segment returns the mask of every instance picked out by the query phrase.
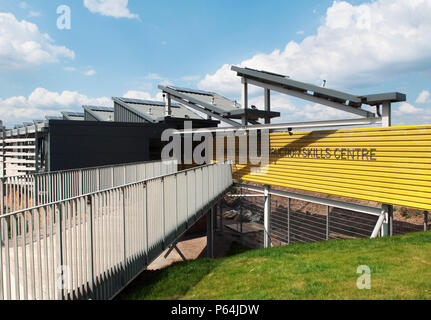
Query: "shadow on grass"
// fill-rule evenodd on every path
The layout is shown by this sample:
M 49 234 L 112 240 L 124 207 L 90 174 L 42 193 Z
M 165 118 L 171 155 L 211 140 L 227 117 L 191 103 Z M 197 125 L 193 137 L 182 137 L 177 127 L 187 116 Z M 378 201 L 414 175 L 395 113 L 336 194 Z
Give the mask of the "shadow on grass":
M 221 264 L 224 260 L 223 257 L 216 259 L 200 258 L 196 260 L 175 263 L 170 266 L 163 269 L 154 271 L 146 270 L 126 288 L 117 298 L 117 300 L 149 300 L 153 299 L 176 300 L 180 299 L 192 288 Z M 249 248 L 234 241 L 224 257 L 230 257 L 246 252 Z

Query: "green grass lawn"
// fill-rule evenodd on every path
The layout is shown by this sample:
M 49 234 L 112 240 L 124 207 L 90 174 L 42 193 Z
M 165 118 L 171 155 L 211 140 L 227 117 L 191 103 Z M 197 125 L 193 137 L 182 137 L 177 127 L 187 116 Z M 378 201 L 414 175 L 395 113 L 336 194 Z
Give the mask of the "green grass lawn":
M 163 270 L 157 272 L 149 279 L 137 281 L 124 291 L 120 299 L 258 299 L 431 299 L 431 232 L 410 234 L 390 238 L 343 240 L 306 244 L 297 244 L 278 248 L 245 251 L 238 245 L 233 246 L 229 256 L 215 260 L 206 259 L 177 263 Z M 371 290 L 359 290 L 355 284 L 359 276 L 356 269 L 361 265 L 368 265 L 371 270 Z

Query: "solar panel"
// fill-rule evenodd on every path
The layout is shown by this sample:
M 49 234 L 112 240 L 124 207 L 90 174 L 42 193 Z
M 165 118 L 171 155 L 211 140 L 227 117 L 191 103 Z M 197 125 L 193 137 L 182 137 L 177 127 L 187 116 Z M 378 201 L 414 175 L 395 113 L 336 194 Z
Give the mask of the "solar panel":
M 126 103 L 139 104 L 143 104 L 148 105 L 165 107 L 165 102 L 159 101 L 144 100 L 140 99 L 126 98 L 117 98 L 120 100 Z M 176 108 L 181 106 L 178 103 L 172 102 L 171 103 L 171 107 L 175 107 Z
M 63 118 L 62 117 L 54 116 L 46 116 L 46 119 L 49 120 L 63 120 Z
M 211 92 L 201 90 L 185 88 L 178 87 L 172 86 L 168 86 L 168 87 L 173 89 L 177 91 L 189 93 L 193 93 L 198 94 L 211 96 L 214 94 Z
M 93 111 L 108 112 L 114 112 L 114 108 L 110 107 L 93 106 L 84 106 L 82 107 L 87 107 L 89 109 Z
M 75 117 L 84 117 L 84 113 L 76 112 L 64 112 L 65 115 Z

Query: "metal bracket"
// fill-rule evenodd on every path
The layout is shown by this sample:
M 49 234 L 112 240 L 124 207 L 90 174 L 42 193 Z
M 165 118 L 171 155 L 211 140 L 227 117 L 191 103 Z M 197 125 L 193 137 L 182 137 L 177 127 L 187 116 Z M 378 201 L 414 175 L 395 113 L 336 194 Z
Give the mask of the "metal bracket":
M 176 241 L 170 246 L 168 251 L 167 252 L 164 256 L 165 259 L 170 255 L 173 250 L 176 250 L 178 254 L 179 254 L 183 261 L 187 261 L 186 257 L 183 254 L 179 249 L 177 246 L 178 242 L 179 241 Z

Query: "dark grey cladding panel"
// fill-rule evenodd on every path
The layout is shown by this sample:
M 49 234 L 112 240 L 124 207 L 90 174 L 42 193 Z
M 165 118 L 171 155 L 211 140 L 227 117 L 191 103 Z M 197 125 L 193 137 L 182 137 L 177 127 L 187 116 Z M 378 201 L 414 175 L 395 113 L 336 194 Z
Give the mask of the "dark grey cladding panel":
M 156 143 L 158 148 L 162 132 L 166 129 L 173 126 L 161 124 L 150 124 L 103 122 L 73 121 L 49 121 L 50 147 L 50 156 L 51 170 L 65 170 L 79 168 L 137 162 L 151 160 L 150 153 L 150 148 L 152 144 Z

